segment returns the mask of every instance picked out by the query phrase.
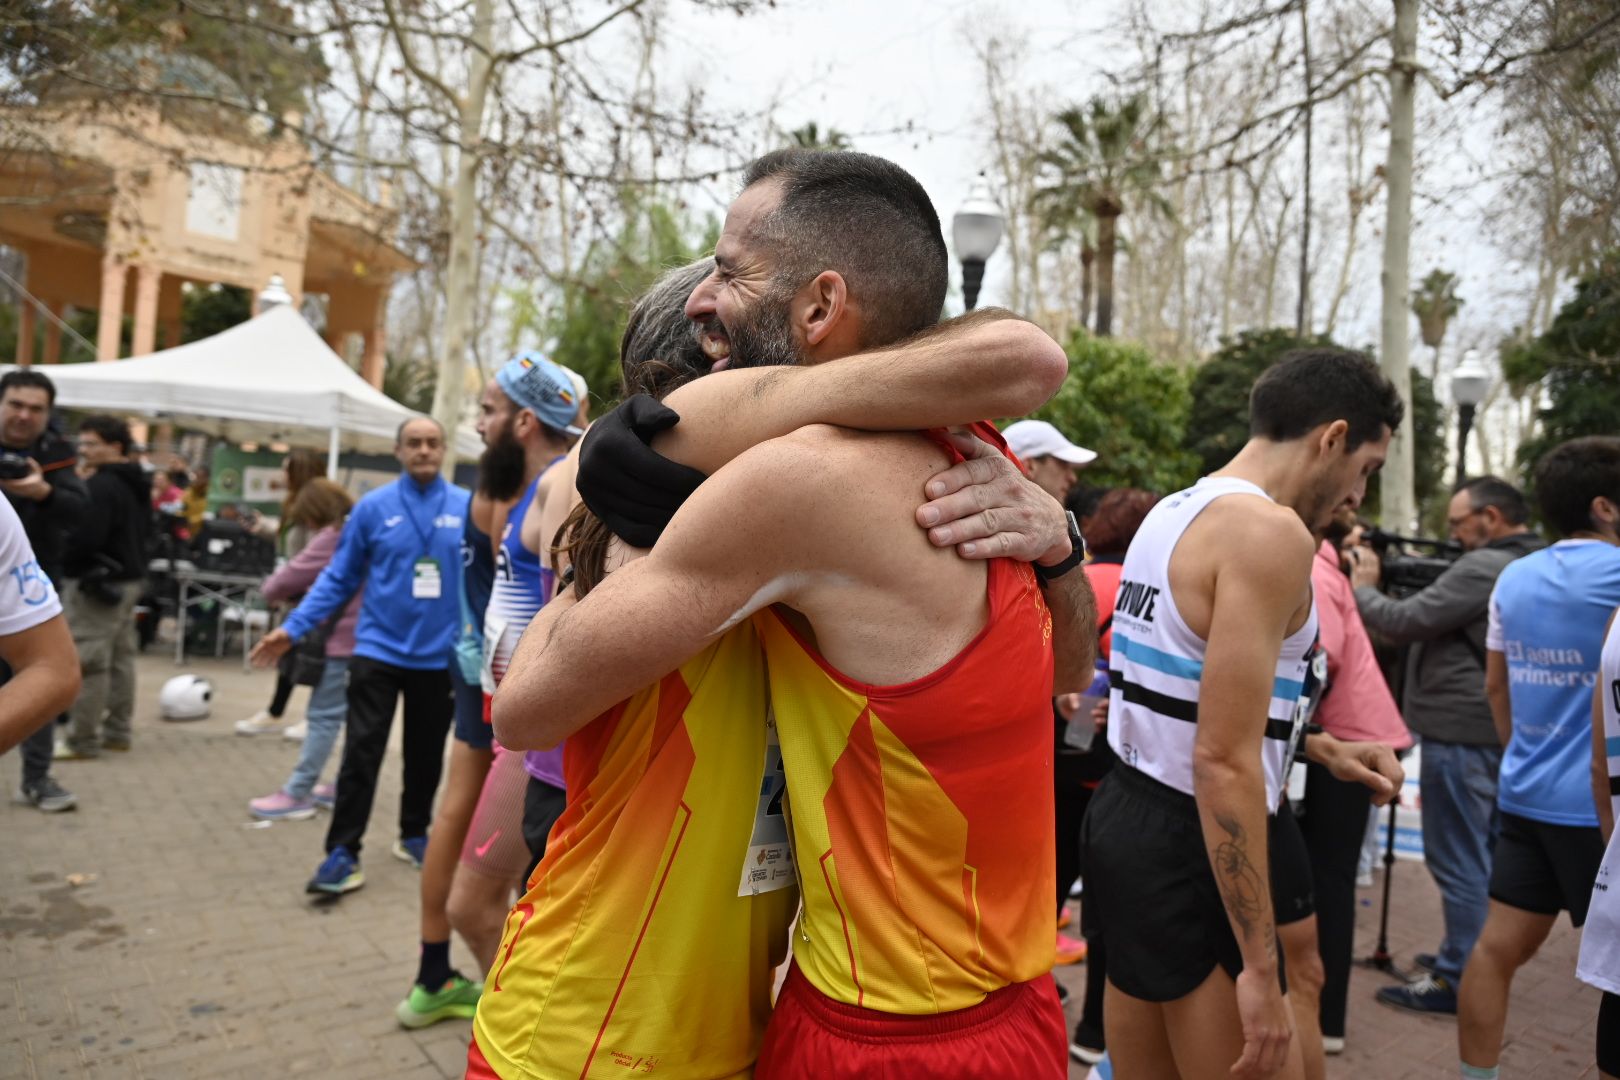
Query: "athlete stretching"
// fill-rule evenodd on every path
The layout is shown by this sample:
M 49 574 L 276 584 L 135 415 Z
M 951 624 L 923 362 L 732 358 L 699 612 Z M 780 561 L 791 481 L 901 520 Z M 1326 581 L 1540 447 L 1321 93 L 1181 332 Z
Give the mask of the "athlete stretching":
M 1104 935 L 1109 965 L 1105 1018 L 1108 1047 L 1119 1078 L 1299 1076 L 1302 1067 L 1280 971 L 1268 860 L 1269 815 L 1278 807 L 1318 624 L 1309 578 L 1315 547 L 1311 536 L 1341 505 L 1357 506 L 1403 412 L 1402 402 L 1371 361 L 1359 354 L 1321 349 L 1292 353 L 1257 380 L 1250 401 L 1251 439 L 1227 467 L 1159 503 L 1146 517 L 1125 558 L 1113 623 L 1109 741 L 1121 760 L 1095 795 L 1082 832 L 1085 918 Z M 1340 779 L 1365 783 L 1381 804 L 1393 796 L 1403 776 L 1390 750 L 1379 744 L 1341 742 L 1311 729 L 1305 751 Z
M 761 1051 L 760 1075 L 820 1075 L 913 1067 L 990 1076 L 1062 1076 L 1066 1054 L 1063 1021 L 1051 983 L 1051 787 L 1026 781 L 1049 770 L 1053 621 L 1028 563 L 966 561 L 931 546 L 912 521 L 917 491 L 960 455 L 942 436 L 872 435 L 819 427 L 743 450 L 684 503 L 650 555 L 612 574 L 566 615 L 554 603 L 531 627 L 496 704 L 497 733 L 522 745 L 555 743 L 635 688 L 686 675 L 740 629 L 757 635 L 769 659 L 772 702 L 782 743 L 805 910 L 791 974 Z M 687 311 L 704 322 L 710 356 L 815 363 L 930 324 L 944 294 L 945 252 L 927 196 L 898 168 L 863 155 L 780 153 L 755 162 L 716 249 L 717 272 L 694 292 Z M 1083 680 L 1094 632 L 1083 575 L 1072 572 L 1069 541 L 1035 545 L 1050 570 L 1065 691 Z M 707 415 L 719 376 L 686 386 L 669 400 L 683 419 L 657 448 L 703 468 L 726 462 L 694 419 Z M 997 523 L 993 513 L 933 536 L 988 555 L 1017 547 L 980 541 Z M 963 443 L 973 460 L 952 476 L 995 472 L 983 447 Z M 799 373 L 791 369 L 758 373 L 760 391 Z M 994 412 L 950 415 L 937 404 L 915 424 Z M 758 721 L 741 714 L 728 719 L 739 737 Z

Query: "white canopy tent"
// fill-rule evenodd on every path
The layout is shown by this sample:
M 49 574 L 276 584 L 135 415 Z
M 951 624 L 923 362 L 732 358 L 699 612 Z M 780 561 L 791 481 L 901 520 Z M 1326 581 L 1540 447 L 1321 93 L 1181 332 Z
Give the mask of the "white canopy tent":
M 54 365 L 46 369 L 56 387 L 58 405 L 150 416 L 237 442 L 278 443 L 328 447 L 329 471 L 334 471 L 339 451 L 390 453 L 401 422 L 420 415 L 387 397 L 357 375 L 292 307 L 279 307 L 204 340 L 119 362 Z M 483 447 L 475 432 L 458 430 L 455 449 L 462 460 L 476 459 Z

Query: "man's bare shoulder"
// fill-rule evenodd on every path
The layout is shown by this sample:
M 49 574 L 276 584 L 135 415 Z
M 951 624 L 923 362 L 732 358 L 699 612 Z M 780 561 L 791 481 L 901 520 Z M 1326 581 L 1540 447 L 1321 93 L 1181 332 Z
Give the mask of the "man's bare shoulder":
M 1195 521 L 1197 545 L 1209 563 L 1235 567 L 1308 568 L 1316 550 L 1316 544 L 1301 518 L 1294 510 L 1262 496 L 1241 493 L 1214 500 Z

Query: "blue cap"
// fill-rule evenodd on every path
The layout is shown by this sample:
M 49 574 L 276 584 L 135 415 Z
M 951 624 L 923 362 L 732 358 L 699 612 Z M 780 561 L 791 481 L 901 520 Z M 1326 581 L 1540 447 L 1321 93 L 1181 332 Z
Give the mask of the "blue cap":
M 495 377 L 500 388 L 517 406 L 530 410 L 545 425 L 577 437 L 584 433 L 575 423 L 581 401 L 575 382 L 568 370 L 534 351 L 526 351 L 516 355 L 501 367 Z

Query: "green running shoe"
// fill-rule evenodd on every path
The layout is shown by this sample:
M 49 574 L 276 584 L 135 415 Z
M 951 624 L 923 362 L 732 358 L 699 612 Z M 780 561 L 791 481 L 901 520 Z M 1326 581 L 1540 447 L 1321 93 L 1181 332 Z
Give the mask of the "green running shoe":
M 436 992 L 429 991 L 419 984 L 413 985 L 407 998 L 400 1002 L 395 1011 L 399 1024 L 408 1029 L 420 1029 L 446 1019 L 455 1018 L 469 1019 L 473 1017 L 482 991 L 482 985 L 453 972 L 450 979 Z

